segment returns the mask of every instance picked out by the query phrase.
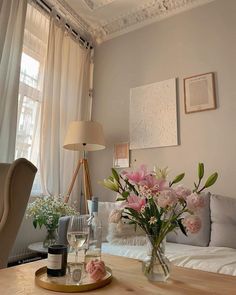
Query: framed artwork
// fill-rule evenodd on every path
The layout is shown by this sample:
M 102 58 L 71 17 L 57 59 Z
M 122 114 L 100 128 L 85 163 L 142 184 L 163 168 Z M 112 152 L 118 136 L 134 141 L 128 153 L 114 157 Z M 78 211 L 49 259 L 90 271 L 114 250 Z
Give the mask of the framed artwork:
M 130 149 L 132 150 L 137 149 L 152 148 L 178 145 L 177 120 L 176 93 L 176 81 L 175 77 L 170 79 L 136 87 L 130 89 L 130 111 L 129 122 L 130 126 L 129 130 L 130 136 Z
M 184 79 L 184 95 L 185 113 L 190 113 L 208 110 L 211 110 L 216 109 L 215 85 L 214 76 L 214 72 L 209 72 L 211 73 L 207 73 L 190 77 Z
M 127 143 L 118 143 L 114 145 L 113 165 L 114 168 L 125 168 L 129 167 L 130 162 L 129 159 L 129 143 L 125 142 Z

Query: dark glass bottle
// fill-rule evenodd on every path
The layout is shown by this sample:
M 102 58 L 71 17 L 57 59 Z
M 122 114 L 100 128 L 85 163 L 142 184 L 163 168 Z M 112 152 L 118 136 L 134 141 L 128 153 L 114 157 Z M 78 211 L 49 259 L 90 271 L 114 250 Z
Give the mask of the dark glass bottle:
M 49 276 L 53 276 L 57 277 L 59 276 L 63 276 L 66 274 L 67 262 L 67 247 L 64 245 L 52 245 L 48 247 L 48 254 L 47 269 L 47 273 Z

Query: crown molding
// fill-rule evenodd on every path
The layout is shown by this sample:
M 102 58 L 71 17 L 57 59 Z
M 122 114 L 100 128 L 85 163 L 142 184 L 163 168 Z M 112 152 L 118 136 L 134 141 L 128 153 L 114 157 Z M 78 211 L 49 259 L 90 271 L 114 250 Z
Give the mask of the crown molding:
M 116 0 L 84 0 L 84 1 L 91 10 L 97 10 L 95 9 L 101 8 L 115 1 Z
M 216 0 L 150 0 L 141 5 L 138 5 L 135 10 L 131 11 L 131 10 L 126 13 L 102 22 L 102 24 L 94 23 L 89 24 L 83 16 L 83 18 L 68 5 L 65 0 L 49 0 L 55 3 L 66 15 L 65 11 L 69 12 L 70 16 L 77 22 L 87 36 L 86 37 L 92 39 L 94 43 L 99 44 L 105 41 L 116 37 L 134 30 L 177 14 L 214 1 Z M 96 9 L 103 7 L 117 0 L 84 0 L 88 7 L 95 12 Z
M 165 0 L 161 1 L 157 0 L 155 1 L 151 1 L 142 7 L 138 7 L 135 11 L 128 12 L 127 14 L 121 15 L 117 19 L 112 19 L 106 22 L 101 26 L 94 27 L 92 34 L 95 38 L 95 42 L 98 44 L 116 37 L 121 35 L 135 30 L 155 22 L 172 16 L 177 14 L 194 8 L 214 1 L 216 0 Z

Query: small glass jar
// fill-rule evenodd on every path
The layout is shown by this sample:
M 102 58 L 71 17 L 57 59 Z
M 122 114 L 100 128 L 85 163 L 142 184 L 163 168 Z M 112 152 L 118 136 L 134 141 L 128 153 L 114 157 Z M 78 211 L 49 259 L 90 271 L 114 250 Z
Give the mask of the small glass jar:
M 48 254 L 47 269 L 47 273 L 49 276 L 53 276 L 57 277 L 59 276 L 63 276 L 66 274 L 67 262 L 67 247 L 64 245 L 52 245 L 48 247 Z

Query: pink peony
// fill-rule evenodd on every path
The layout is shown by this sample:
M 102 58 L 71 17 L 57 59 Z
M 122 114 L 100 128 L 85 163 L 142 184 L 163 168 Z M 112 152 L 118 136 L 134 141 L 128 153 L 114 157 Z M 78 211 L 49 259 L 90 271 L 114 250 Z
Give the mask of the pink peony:
M 181 185 L 178 185 L 175 189 L 176 195 L 177 193 L 178 198 L 182 198 L 182 199 L 186 200 L 187 196 L 191 195 L 191 190 Z
M 161 191 L 159 195 L 156 199 L 158 206 L 160 206 L 162 208 L 166 208 L 168 206 L 173 206 L 178 202 L 177 197 L 174 191 L 170 189 L 168 190 Z
M 199 217 L 195 215 L 188 215 L 188 216 L 184 218 L 183 223 L 187 230 L 188 231 L 191 233 L 197 233 L 201 228 L 201 221 Z
M 140 212 L 142 208 L 142 207 L 146 205 L 146 201 L 145 199 L 140 197 L 133 194 L 129 196 L 128 196 L 126 205 L 124 206 L 127 208 L 131 208 L 135 210 L 136 211 Z
M 86 267 L 86 271 L 87 271 L 91 279 L 95 281 L 101 280 L 106 274 L 106 270 L 105 265 L 103 261 L 95 260 L 91 260 L 91 261 L 87 263 Z
M 135 184 L 139 184 L 140 182 L 144 180 L 147 174 L 147 169 L 145 165 L 141 165 L 140 169 L 139 169 L 136 171 L 126 172 L 128 171 L 123 172 L 123 173 L 126 177 L 129 180 L 133 183 Z
M 205 204 L 205 201 L 203 196 L 196 193 L 193 193 L 186 198 L 187 204 L 187 208 L 192 211 L 195 211 L 200 208 L 203 208 Z

